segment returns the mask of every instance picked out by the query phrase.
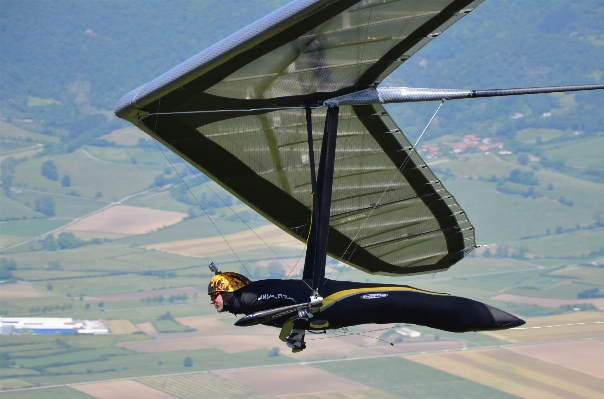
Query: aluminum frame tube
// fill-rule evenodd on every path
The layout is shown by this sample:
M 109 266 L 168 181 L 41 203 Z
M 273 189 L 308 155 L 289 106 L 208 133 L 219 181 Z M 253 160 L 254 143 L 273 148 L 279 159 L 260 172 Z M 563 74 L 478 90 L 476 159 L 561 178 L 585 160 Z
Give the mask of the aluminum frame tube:
M 347 105 L 359 105 L 380 104 L 414 102 L 450 100 L 468 98 L 491 97 L 532 94 L 536 94 L 604 89 L 604 84 L 595 84 L 591 85 L 580 85 L 506 89 L 472 90 L 396 87 L 370 88 L 346 95 L 333 98 L 325 101 L 324 106 Z

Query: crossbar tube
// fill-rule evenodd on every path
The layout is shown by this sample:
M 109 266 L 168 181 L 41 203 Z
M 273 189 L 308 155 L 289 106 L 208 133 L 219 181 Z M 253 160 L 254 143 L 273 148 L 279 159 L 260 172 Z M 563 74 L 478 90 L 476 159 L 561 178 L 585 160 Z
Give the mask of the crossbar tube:
M 395 87 L 371 88 L 330 99 L 324 102 L 324 106 L 360 105 L 417 102 L 449 100 L 471 98 L 477 98 L 548 93 L 593 90 L 599 90 L 604 89 L 604 84 L 594 84 L 590 85 L 555 86 L 545 87 L 522 88 L 502 89 L 478 90 L 446 89 Z

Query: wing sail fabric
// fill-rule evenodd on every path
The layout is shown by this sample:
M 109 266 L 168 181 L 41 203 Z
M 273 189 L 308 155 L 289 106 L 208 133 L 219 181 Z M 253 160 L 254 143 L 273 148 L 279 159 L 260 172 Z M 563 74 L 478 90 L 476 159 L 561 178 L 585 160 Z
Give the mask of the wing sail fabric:
M 328 248 L 330 255 L 369 273 L 394 274 L 419 273 L 447 269 L 475 246 L 473 229 L 464 212 L 415 151 L 381 106 L 342 106 L 340 110 L 331 213 L 331 225 Z M 171 148 L 224 187 L 284 230 L 302 240 L 308 236 L 311 202 L 311 189 L 304 109 L 286 109 L 255 115 L 246 115 L 201 126 L 196 129 L 174 117 L 150 117 L 145 120 L 158 136 L 167 139 Z M 313 125 L 315 152 L 320 152 L 324 114 L 314 111 Z
M 181 155 L 203 172 L 284 230 L 302 240 L 307 237 L 310 217 L 311 193 L 305 113 L 303 106 L 320 104 L 326 99 L 374 86 L 434 37 L 463 16 L 465 11 L 478 5 L 483 0 L 342 0 L 320 1 L 303 0 L 294 2 L 244 29 L 149 83 L 124 96 L 116 106 L 116 114 L 130 121 Z M 333 256 L 368 273 L 403 274 L 427 272 L 446 269 L 464 256 L 474 245 L 473 230 L 463 211 L 425 164 L 381 106 L 341 106 L 337 146 L 328 252 Z M 325 110 L 317 109 L 312 113 L 316 160 L 320 152 Z M 251 112 L 239 112 L 246 109 L 257 109 Z

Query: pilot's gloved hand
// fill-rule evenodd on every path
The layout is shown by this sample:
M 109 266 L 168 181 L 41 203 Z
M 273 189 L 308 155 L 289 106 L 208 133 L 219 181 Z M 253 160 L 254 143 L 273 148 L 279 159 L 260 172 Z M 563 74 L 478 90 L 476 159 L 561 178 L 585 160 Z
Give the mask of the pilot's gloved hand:
M 286 339 L 288 342 L 297 341 L 303 341 L 305 334 L 305 330 L 297 329 L 292 329 L 291 333 L 289 335 Z
M 297 329 L 293 329 L 289 336 L 286 339 L 288 347 L 292 348 L 292 352 L 298 352 L 306 348 L 304 340 L 305 332 L 304 330 Z

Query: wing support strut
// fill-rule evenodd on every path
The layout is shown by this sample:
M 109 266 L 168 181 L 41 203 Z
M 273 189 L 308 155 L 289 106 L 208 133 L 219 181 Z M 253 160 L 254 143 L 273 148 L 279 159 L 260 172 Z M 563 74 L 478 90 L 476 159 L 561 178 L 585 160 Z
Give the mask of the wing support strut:
M 310 235 L 308 243 L 303 274 L 303 279 L 312 279 L 312 288 L 316 296 L 322 296 L 322 288 L 325 271 L 330 215 L 334 170 L 339 108 L 338 106 L 328 106 L 323 139 L 316 184 L 316 190 L 313 197 L 313 216 Z M 312 140 L 311 121 L 309 109 L 307 109 L 307 129 L 309 133 L 309 157 L 312 153 Z M 314 162 L 311 161 L 311 177 L 314 173 Z M 310 156 L 314 159 L 314 155 Z

